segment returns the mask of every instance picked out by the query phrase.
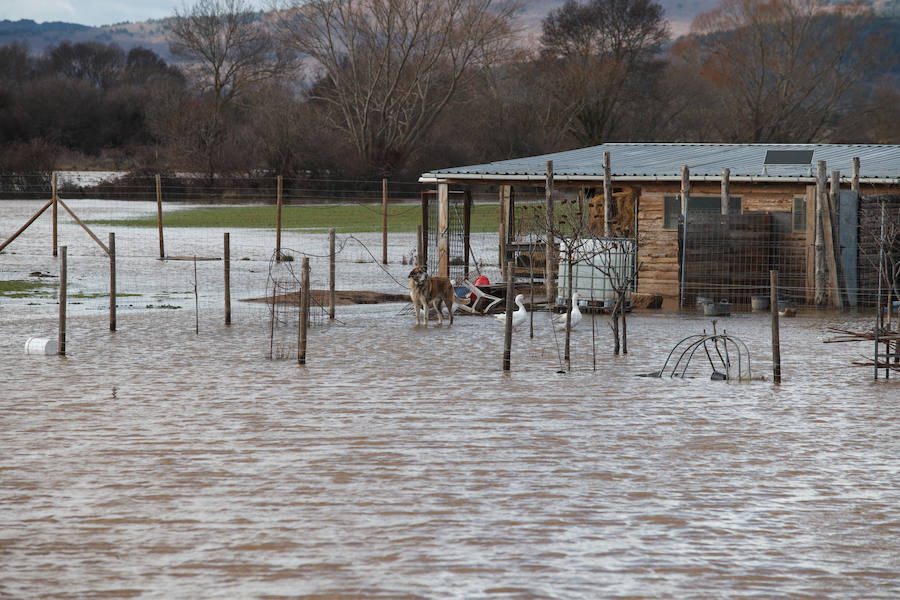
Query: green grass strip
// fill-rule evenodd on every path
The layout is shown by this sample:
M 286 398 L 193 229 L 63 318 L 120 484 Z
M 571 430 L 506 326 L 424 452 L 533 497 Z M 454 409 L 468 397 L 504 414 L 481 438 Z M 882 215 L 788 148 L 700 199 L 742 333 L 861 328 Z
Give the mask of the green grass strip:
M 47 295 L 51 292 L 46 288 L 51 288 L 58 287 L 58 283 L 52 282 L 39 282 L 24 280 L 8 280 L 4 281 L 0 281 L 0 296 L 12 298 L 19 298 L 28 297 L 34 295 Z
M 332 227 L 341 233 L 377 232 L 382 230 L 382 210 L 380 205 L 315 205 L 311 206 L 285 206 L 282 210 L 282 228 L 286 230 L 311 230 L 326 231 Z M 163 214 L 163 227 L 197 227 L 274 229 L 276 224 L 276 211 L 274 206 L 229 206 L 196 208 L 167 212 Z M 388 205 L 388 232 L 414 232 L 421 221 L 421 207 L 417 205 Z M 471 219 L 471 229 L 472 233 L 497 231 L 498 209 L 496 205 L 479 205 L 472 206 Z M 144 217 L 107 220 L 91 220 L 87 223 L 110 226 L 157 227 L 156 215 Z M 462 219 L 462 214 L 451 209 L 451 219 Z

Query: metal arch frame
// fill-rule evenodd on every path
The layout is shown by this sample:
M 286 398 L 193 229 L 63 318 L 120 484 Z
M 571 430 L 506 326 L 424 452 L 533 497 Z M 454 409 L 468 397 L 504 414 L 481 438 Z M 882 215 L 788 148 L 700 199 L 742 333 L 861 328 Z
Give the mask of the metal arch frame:
M 728 347 L 730 343 L 736 349 L 738 381 L 744 380 L 743 371 L 744 354 L 746 355 L 747 373 L 747 381 L 751 378 L 750 358 L 749 349 L 741 339 L 727 334 L 720 334 L 708 335 L 704 333 L 691 335 L 680 340 L 672 349 L 667 356 L 662 367 L 654 376 L 659 377 L 663 376 L 672 358 L 680 347 L 684 346 L 670 371 L 669 376 L 684 378 L 691 361 L 699 349 L 703 348 L 713 372 L 718 373 L 717 365 L 710 351 L 709 344 L 712 344 L 727 377 L 728 370 L 732 362 Z M 718 346 L 721 341 L 722 347 Z

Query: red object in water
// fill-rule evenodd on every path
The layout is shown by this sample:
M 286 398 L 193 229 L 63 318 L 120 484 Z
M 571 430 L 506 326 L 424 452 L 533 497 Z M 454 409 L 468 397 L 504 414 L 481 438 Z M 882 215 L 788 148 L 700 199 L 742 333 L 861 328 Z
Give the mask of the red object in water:
M 481 275 L 474 281 L 474 285 L 476 286 L 489 285 L 490 283 L 489 279 L 485 275 Z M 474 292 L 468 296 L 474 302 L 476 299 Z

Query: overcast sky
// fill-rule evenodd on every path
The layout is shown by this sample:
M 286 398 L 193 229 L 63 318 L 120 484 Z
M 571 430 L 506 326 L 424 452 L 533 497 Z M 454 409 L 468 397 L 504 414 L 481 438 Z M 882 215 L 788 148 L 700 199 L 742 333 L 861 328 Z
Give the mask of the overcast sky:
M 30 19 L 38 22 L 59 21 L 94 26 L 106 25 L 124 22 L 135 22 L 172 16 L 177 9 L 192 5 L 193 1 L 175 0 L 0 0 L 0 20 L 7 19 L 11 20 Z M 249 7 L 262 8 L 268 5 L 268 0 L 244 0 Z

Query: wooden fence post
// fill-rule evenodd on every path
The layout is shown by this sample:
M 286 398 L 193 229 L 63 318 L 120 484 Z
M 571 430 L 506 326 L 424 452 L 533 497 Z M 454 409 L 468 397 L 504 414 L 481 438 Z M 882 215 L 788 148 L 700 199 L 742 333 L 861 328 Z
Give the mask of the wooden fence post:
M 424 244 L 425 244 L 423 227 L 420 223 L 417 226 L 417 266 L 425 266 Z
M 555 269 L 555 263 L 554 258 L 556 250 L 555 237 L 555 225 L 553 195 L 554 173 L 552 160 L 547 160 L 546 164 L 545 187 L 546 238 L 545 243 L 545 291 L 548 304 L 552 306 L 556 302 Z M 512 280 L 512 270 L 507 268 L 507 277 Z
M 117 294 L 116 293 L 116 256 L 115 233 L 110 231 L 108 246 L 109 250 L 110 270 L 110 291 L 109 314 L 109 325 L 110 331 L 116 331 L 117 326 L 116 315 Z
M 334 320 L 335 316 L 336 294 L 335 296 L 336 274 L 336 262 L 335 239 L 335 228 L 329 229 L 329 319 Z
M 858 193 L 860 188 L 859 189 L 860 167 L 860 157 L 853 157 L 852 160 L 851 186 L 851 190 Z
M 721 191 L 721 214 L 726 217 L 730 211 L 730 168 L 722 168 Z
M 507 285 L 506 292 L 506 306 L 504 340 L 503 367 L 503 372 L 509 372 L 511 367 L 511 352 L 513 309 L 515 305 L 513 297 L 514 290 L 512 265 L 507 263 L 506 274 Z
M 158 231 L 159 243 L 160 259 L 165 259 L 164 242 L 162 210 L 162 205 L 161 182 L 159 174 L 155 176 L 156 199 L 157 205 L 157 211 Z
M 225 319 L 225 323 L 226 327 L 232 323 L 231 313 L 230 277 L 230 233 L 225 231 L 224 236 L 224 297 Z
M 771 325 L 773 371 L 773 378 L 775 383 L 781 383 L 780 331 L 778 308 L 778 270 L 770 270 L 770 303 Z
M 281 262 L 281 237 L 282 215 L 282 202 L 283 180 L 281 175 L 277 175 L 276 208 L 276 262 Z
M 826 246 L 829 250 L 827 255 L 828 275 L 829 282 L 834 291 L 831 303 L 832 308 L 844 309 L 844 301 L 845 297 L 849 306 L 849 296 L 847 292 L 843 269 L 839 230 L 840 230 L 840 171 L 834 169 L 831 174 L 829 194 L 828 195 L 827 218 L 823 224 L 827 223 L 828 235 Z
M 66 316 L 67 294 L 67 246 L 63 246 L 59 248 L 59 289 L 58 298 L 59 302 L 58 321 L 58 355 L 62 356 L 66 356 Z
M 449 277 L 450 271 L 450 242 L 449 235 L 450 215 L 449 211 L 450 199 L 450 195 L 449 184 L 441 182 L 438 186 L 438 208 L 437 221 L 438 225 L 437 236 L 438 268 L 438 276 Z
M 471 235 L 471 220 L 472 198 L 471 192 L 467 189 L 464 195 L 463 224 L 463 245 L 464 279 L 469 280 L 470 253 Z
M 826 294 L 825 251 L 822 215 L 825 198 L 826 163 L 820 159 L 817 164 L 815 214 L 815 291 L 814 302 L 817 307 L 824 307 L 826 300 Z
M 195 310 L 195 333 L 199 335 L 199 300 L 198 281 L 197 262 L 197 258 L 195 254 L 193 258 L 194 276 L 194 288 Z
M 685 308 L 686 296 L 686 289 L 687 242 L 688 208 L 690 196 L 690 173 L 688 165 L 682 166 L 681 193 L 682 231 L 682 244 L 681 273 L 679 289 L 679 308 Z
M 505 272 L 507 255 L 506 254 L 506 246 L 509 240 L 509 224 L 511 220 L 509 216 L 511 196 L 511 186 L 502 184 L 499 188 L 499 224 L 498 231 L 499 235 L 498 254 L 498 264 L 501 270 L 501 273 Z
M 383 177 L 382 182 L 382 264 L 388 264 L 388 216 L 387 212 L 388 200 L 388 179 Z
M 52 256 L 58 256 L 58 198 L 57 173 L 53 171 L 52 178 Z
M 310 294 L 309 285 L 310 273 L 309 258 L 304 255 L 302 263 L 300 312 L 298 339 L 298 365 L 306 365 L 307 332 L 309 309 L 309 298 Z
M 611 223 L 612 215 L 612 190 L 610 156 L 610 152 L 603 152 L 604 202 L 604 236 L 608 238 L 612 235 Z

